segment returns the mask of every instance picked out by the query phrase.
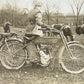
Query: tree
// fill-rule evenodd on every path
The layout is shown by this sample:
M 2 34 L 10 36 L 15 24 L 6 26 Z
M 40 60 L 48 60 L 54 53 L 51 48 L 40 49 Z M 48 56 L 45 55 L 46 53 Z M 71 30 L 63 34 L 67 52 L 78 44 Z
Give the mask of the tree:
M 47 18 L 48 24 L 50 24 L 50 22 L 51 18 L 54 13 L 56 14 L 56 20 L 58 24 L 58 20 L 59 16 L 58 17 L 59 13 L 59 9 L 60 10 L 58 5 L 56 4 L 57 2 L 56 1 L 52 1 L 50 2 L 47 0 L 46 1 L 45 6 L 44 11 L 45 9 L 45 14 Z
M 47 20 L 48 24 L 50 24 L 50 22 L 52 15 L 58 11 L 57 8 L 55 1 L 54 2 L 46 0 L 44 8 L 44 10 Z
M 50 15 L 51 13 L 48 1 L 46 0 L 47 3 L 46 4 L 45 13 L 47 17 L 48 25 L 50 21 Z
M 76 15 L 77 16 L 76 21 L 76 26 L 80 25 L 79 24 L 79 18 L 80 12 L 84 4 L 84 0 L 72 0 L 73 3 L 72 4 L 70 0 L 69 1 L 70 5 L 74 14 L 74 17 Z M 76 10 L 76 11 L 75 12 L 75 10 Z
M 25 27 L 26 23 L 25 25 L 25 22 L 27 18 L 25 17 L 27 16 L 23 14 L 23 11 L 19 11 L 21 10 L 17 7 L 17 8 L 16 10 L 14 5 L 13 7 L 9 2 L 6 2 L 6 4 L 4 4 L 2 8 L 0 10 L 0 25 L 3 26 L 4 22 L 7 22 L 8 21 L 14 25 L 12 26 L 21 27 Z M 16 19 L 17 19 L 17 20 L 16 21 Z
M 11 23 L 11 14 L 12 6 L 11 5 L 7 0 L 6 4 L 4 4 L 0 10 L 1 12 L 1 16 L 2 24 L 6 21 L 10 21 Z

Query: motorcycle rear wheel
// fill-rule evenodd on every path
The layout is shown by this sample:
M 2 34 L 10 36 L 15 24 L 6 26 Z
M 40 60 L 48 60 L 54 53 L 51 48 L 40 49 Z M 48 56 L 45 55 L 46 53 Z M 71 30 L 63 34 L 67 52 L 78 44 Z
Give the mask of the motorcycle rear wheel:
M 27 56 L 27 52 L 26 48 L 23 48 L 24 45 L 23 44 L 20 40 L 16 39 L 10 39 L 12 40 L 7 40 L 7 42 L 5 42 L 1 48 L 1 56 L 2 54 L 1 58 L 1 62 L 3 66 L 7 69 L 16 69 L 16 70 L 20 68 L 24 65 L 26 56 Z

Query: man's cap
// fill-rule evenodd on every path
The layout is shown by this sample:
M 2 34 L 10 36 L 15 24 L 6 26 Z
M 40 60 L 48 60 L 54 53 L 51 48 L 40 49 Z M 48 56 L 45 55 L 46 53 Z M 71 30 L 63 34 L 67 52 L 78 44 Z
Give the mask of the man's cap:
M 34 0 L 33 2 L 34 6 L 36 6 L 41 7 L 42 5 L 42 1 L 40 0 Z

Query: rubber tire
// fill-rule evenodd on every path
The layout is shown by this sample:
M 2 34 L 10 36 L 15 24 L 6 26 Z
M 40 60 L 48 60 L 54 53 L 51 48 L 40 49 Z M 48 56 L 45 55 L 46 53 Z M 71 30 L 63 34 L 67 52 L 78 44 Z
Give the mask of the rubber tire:
M 7 55 L 3 56 L 2 54 L 1 61 L 2 65 L 7 69 L 16 69 L 16 70 L 21 68 L 24 64 L 25 63 L 25 59 L 22 60 L 22 62 L 20 62 L 20 63 L 17 67 L 17 65 L 12 66 L 12 65 L 6 58 Z M 12 39 L 10 40 L 10 39 L 6 41 L 10 43 L 11 42 L 17 42 L 23 46 L 23 44 L 20 40 L 16 39 Z M 27 54 L 27 52 L 26 47 L 25 49 L 22 49 L 22 53 L 24 50 L 25 58 Z M 5 42 L 1 48 L 1 52 L 3 50 L 6 45 Z M 18 60 L 18 62 L 21 61 L 21 60 Z M 21 47 L 20 46 L 20 48 L 21 48 Z M 5 52 L 5 54 L 6 54 L 6 53 Z
M 61 49 L 60 56 L 59 57 L 60 58 L 60 63 L 62 67 L 67 72 L 69 73 L 77 74 L 80 73 L 84 71 L 84 67 L 79 70 L 76 70 L 74 71 L 74 70 L 71 70 L 67 68 L 63 61 L 62 58 L 64 59 L 63 54 L 66 49 L 65 48 L 63 45 Z M 81 47 L 83 50 L 84 51 L 84 46 L 81 44 L 77 42 L 71 42 L 71 43 L 68 43 L 69 49 L 70 47 L 75 45 L 75 46 L 78 46 Z M 84 52 L 81 54 L 84 55 Z M 80 61 L 82 63 L 82 61 L 84 61 L 84 60 Z M 84 59 L 83 57 L 82 59 Z M 79 52 L 80 53 L 80 51 Z M 84 57 L 84 56 L 83 56 Z M 70 62 L 69 62 L 70 63 Z

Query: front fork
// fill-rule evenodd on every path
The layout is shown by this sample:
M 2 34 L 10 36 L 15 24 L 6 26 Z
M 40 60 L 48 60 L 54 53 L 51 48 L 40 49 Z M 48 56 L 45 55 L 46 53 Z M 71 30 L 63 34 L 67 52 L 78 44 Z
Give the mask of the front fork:
M 73 58 L 74 57 L 67 43 L 67 41 L 63 33 L 64 32 L 60 32 L 60 36 L 63 42 L 64 46 L 67 51 L 69 56 L 71 57 L 69 58 Z

